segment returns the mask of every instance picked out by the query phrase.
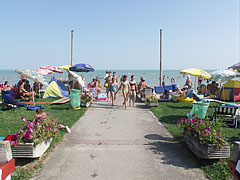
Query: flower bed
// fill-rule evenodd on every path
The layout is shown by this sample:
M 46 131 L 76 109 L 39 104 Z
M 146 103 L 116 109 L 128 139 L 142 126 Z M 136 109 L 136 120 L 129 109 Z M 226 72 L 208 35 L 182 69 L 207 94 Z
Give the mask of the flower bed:
M 51 142 L 53 137 L 54 137 L 58 134 L 57 123 L 55 119 L 47 117 L 48 116 L 43 116 L 33 121 L 35 122 L 27 121 L 25 125 L 14 137 L 15 139 L 10 139 L 10 144 L 12 145 L 12 149 L 13 157 L 22 157 L 35 158 L 39 157 L 46 151 L 49 146 Z M 21 121 L 25 122 L 25 118 L 23 116 Z
M 223 158 L 228 158 L 230 155 L 230 148 L 223 135 L 221 129 L 221 124 L 217 122 L 213 123 L 197 117 L 193 115 L 193 119 L 189 119 L 183 118 L 182 119 L 177 121 L 177 124 L 184 129 L 184 137 L 188 147 L 198 158 L 210 159 Z
M 147 96 L 146 103 L 147 107 L 157 107 L 159 105 L 158 100 L 159 99 L 155 96 L 149 96 L 148 98 Z

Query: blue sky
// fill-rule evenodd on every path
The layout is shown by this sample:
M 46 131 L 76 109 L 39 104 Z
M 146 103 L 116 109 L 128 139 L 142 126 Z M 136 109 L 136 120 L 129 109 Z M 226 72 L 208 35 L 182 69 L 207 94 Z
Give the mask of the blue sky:
M 240 60 L 239 43 L 239 0 L 204 0 L 200 1 L 186 0 L 147 0 L 50 0 L 22 0 L 0 1 L 0 20 L 1 24 L 0 33 L 0 58 L 1 64 L 0 69 L 12 69 L 21 67 L 30 68 L 36 68 L 41 66 L 50 65 L 60 66 L 70 63 L 70 31 L 74 28 L 74 62 L 79 63 L 83 62 L 88 63 L 97 69 L 159 69 L 159 29 L 163 28 L 163 63 L 164 69 L 182 69 L 191 67 L 195 67 L 205 69 L 212 69 L 225 68 L 235 63 Z

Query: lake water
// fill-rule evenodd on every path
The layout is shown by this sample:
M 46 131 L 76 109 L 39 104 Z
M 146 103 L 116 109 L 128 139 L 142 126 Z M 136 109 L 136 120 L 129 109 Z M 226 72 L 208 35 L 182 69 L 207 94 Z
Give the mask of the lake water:
M 159 85 L 159 70 L 116 70 L 117 76 L 121 77 L 119 76 L 126 74 L 129 80 L 131 75 L 135 75 L 135 78 L 137 82 L 139 82 L 141 76 L 145 78 L 147 85 L 153 87 L 157 85 Z M 183 75 L 179 74 L 179 70 L 167 70 L 162 73 L 167 77 L 166 82 L 166 84 L 171 84 L 171 80 L 172 76 L 176 81 L 175 84 L 182 85 L 184 84 L 186 79 Z M 3 77 L 5 76 L 11 86 L 19 81 L 19 75 L 12 70 L 0 70 L 0 83 L 4 82 Z M 105 77 L 105 70 L 96 70 L 95 72 L 83 73 L 77 73 L 80 75 L 84 75 L 86 80 L 85 84 L 87 84 L 92 81 L 91 80 L 97 76 L 104 77 Z M 60 79 L 61 75 L 64 81 L 67 77 L 68 73 L 66 72 L 63 74 L 54 73 L 53 75 L 48 75 L 44 78 L 49 82 L 54 75 L 56 79 Z M 208 70 L 206 71 L 210 73 L 214 71 L 215 70 Z M 192 75 L 191 77 L 194 82 L 194 78 Z

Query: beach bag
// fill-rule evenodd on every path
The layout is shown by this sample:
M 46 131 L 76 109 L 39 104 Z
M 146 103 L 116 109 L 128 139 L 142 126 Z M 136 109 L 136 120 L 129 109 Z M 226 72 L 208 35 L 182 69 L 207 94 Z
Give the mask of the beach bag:
M 70 92 L 70 104 L 73 109 L 79 108 L 80 106 L 80 97 L 81 91 L 76 89 L 72 89 Z

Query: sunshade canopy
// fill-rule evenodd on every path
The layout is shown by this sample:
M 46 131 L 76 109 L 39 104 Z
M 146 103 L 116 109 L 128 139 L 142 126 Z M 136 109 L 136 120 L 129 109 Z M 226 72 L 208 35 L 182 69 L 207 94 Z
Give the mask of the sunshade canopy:
M 91 66 L 88 64 L 77 64 L 69 68 L 70 71 L 81 72 L 92 72 L 96 70 Z
M 188 68 L 190 69 L 185 69 L 180 71 L 180 74 L 187 74 L 195 76 L 204 78 L 205 79 L 210 79 L 211 77 L 211 75 L 205 71 L 200 69 L 194 68 Z

